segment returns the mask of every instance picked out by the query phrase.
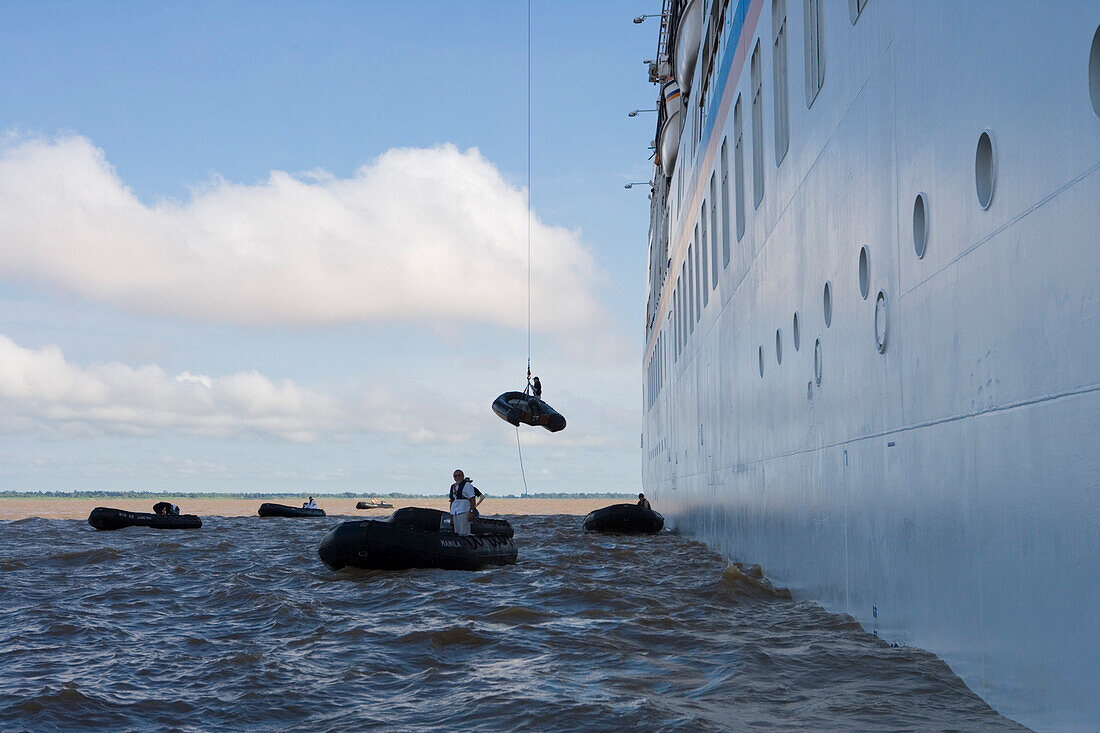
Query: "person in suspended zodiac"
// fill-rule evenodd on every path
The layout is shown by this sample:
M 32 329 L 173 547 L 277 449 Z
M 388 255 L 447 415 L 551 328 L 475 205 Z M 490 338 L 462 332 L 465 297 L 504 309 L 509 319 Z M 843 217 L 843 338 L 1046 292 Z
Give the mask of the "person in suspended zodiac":
M 543 427 L 552 433 L 566 428 L 566 421 L 564 417 L 541 399 L 542 387 L 539 377 L 532 377 L 528 368 L 527 385 L 523 392 L 513 391 L 503 393 L 492 403 L 492 409 L 500 418 L 517 427 L 521 422 L 528 425 Z
M 652 509 L 649 501 L 645 497 L 644 493 L 639 493 L 637 505 L 646 509 Z
M 477 516 L 477 506 L 484 500 L 484 496 L 464 474 L 462 470 L 456 469 L 453 474 L 454 482 L 451 486 L 449 494 L 450 502 L 450 510 L 455 535 L 467 536 L 471 534 L 470 520 Z

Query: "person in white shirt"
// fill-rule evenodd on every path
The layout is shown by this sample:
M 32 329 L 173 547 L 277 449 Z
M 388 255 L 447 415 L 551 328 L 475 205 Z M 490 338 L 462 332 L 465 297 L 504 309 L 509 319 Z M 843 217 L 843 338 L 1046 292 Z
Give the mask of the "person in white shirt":
M 307 502 L 303 503 L 303 508 L 312 509 L 317 508 L 317 504 L 312 496 L 310 496 Z
M 485 497 L 464 474 L 462 470 L 455 469 L 453 476 L 455 482 L 450 489 L 450 511 L 455 535 L 467 536 L 471 534 L 470 521 L 472 512 L 476 513 L 477 507 Z

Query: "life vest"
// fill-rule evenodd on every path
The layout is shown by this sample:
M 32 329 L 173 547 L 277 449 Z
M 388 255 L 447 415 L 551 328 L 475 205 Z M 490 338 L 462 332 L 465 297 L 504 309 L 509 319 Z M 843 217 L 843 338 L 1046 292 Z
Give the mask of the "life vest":
M 471 479 L 467 477 L 463 479 L 461 483 L 455 484 L 450 488 L 449 499 L 452 502 L 458 499 L 466 498 L 461 494 L 466 484 L 471 483 Z M 478 496 L 482 496 L 482 493 L 475 487 L 471 486 L 474 492 L 474 499 Z M 473 508 L 472 499 L 471 497 L 471 509 Z

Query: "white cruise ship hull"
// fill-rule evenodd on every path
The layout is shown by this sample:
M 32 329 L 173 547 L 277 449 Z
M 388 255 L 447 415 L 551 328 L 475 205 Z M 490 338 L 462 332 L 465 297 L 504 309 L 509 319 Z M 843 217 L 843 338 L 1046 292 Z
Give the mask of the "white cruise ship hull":
M 684 127 L 673 177 L 655 184 L 644 393 L 644 490 L 672 525 L 740 561 L 760 563 L 774 582 L 854 618 L 888 642 L 932 650 L 998 711 L 1038 730 L 1093 730 L 1100 725 L 1100 268 L 1100 113 L 1090 95 L 1090 65 L 1100 24 L 1097 3 L 822 1 L 822 65 L 812 69 L 806 59 L 811 1 L 786 1 L 787 112 L 776 107 L 774 2 L 732 0 L 721 12 L 723 38 L 710 68 L 701 56 L 680 115 Z M 789 115 L 789 146 L 779 156 L 780 114 Z M 752 55 L 760 39 L 760 84 L 753 79 Z M 740 188 L 734 150 L 739 130 L 743 165 Z M 760 94 L 763 123 L 754 126 L 752 100 Z M 754 134 L 762 139 L 763 165 L 754 165 Z M 714 16 L 703 2 L 704 45 Z M 809 76 L 824 71 L 813 101 Z M 738 188 L 745 232 L 737 233 Z

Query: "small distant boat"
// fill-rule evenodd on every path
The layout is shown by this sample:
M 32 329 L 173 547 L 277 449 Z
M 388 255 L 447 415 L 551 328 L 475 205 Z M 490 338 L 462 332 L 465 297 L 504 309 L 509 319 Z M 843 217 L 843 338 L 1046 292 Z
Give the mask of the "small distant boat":
M 378 499 L 374 498 L 366 501 L 359 501 L 356 505 L 356 509 L 392 508 L 393 508 L 393 505 Z
M 566 419 L 544 401 L 523 392 L 513 391 L 501 394 L 492 404 L 492 409 L 500 418 L 513 425 L 518 426 L 520 422 L 534 426 L 541 426 L 552 432 L 558 432 L 566 427 Z
M 583 527 L 585 531 L 608 533 L 631 534 L 655 534 L 661 531 L 664 525 L 664 519 L 662 515 L 650 509 L 634 504 L 617 504 L 592 511 L 584 518 Z
M 312 517 L 321 517 L 326 516 L 325 510 L 318 508 L 311 508 L 288 506 L 275 503 L 263 503 L 259 508 L 258 513 L 260 517 L 285 517 L 289 518 Z
M 115 530 L 132 526 L 148 527 L 158 529 L 188 529 L 201 528 L 203 522 L 197 515 L 188 515 L 160 514 L 141 512 L 133 512 L 111 508 L 98 507 L 93 509 L 88 518 L 88 523 L 97 530 Z
M 366 569 L 398 570 L 412 568 L 428 568 L 476 570 L 486 566 L 514 564 L 517 559 L 517 549 L 513 539 L 513 529 L 506 520 L 476 519 L 471 522 L 471 536 L 461 536 L 454 534 L 449 513 L 431 508 L 401 508 L 388 518 L 350 521 L 342 523 L 327 534 L 320 543 L 318 554 L 323 563 L 333 571 L 349 566 Z

